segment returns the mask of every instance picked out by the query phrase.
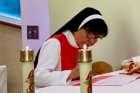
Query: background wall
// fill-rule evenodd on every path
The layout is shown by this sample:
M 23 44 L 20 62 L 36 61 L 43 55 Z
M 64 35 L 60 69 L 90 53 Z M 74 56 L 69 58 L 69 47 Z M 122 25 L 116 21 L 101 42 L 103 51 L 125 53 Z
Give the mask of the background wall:
M 49 0 L 50 17 L 51 29 L 52 33 L 59 29 L 62 26 L 76 14 L 81 10 L 86 7 L 88 6 L 93 7 L 99 10 L 100 10 L 104 17 L 106 22 L 107 22 L 109 30 L 109 33 L 107 37 L 102 40 L 99 40 L 97 44 L 96 45 L 92 47 L 93 55 L 93 59 L 94 61 L 98 60 L 102 60 L 106 61 L 112 65 L 114 69 L 115 70 L 120 68 L 120 64 L 122 61 L 123 60 L 129 58 L 133 56 L 136 56 L 140 54 L 140 41 L 139 43 L 140 37 L 139 38 L 140 31 L 139 33 L 140 28 L 139 24 L 140 20 L 140 13 L 138 10 L 140 7 L 139 5 L 140 1 L 138 0 L 92 0 L 60 0 L 58 3 L 58 0 Z
M 21 0 L 21 15 L 22 23 L 21 21 L 22 27 L 22 45 L 24 49 L 26 47 L 24 46 L 29 46 L 31 48 L 35 50 L 36 53 L 42 44 L 48 37 L 50 33 L 49 15 L 48 12 L 49 8 L 48 10 L 48 0 Z M 34 25 L 39 27 L 39 38 L 37 39 L 27 39 L 27 26 L 30 25 Z

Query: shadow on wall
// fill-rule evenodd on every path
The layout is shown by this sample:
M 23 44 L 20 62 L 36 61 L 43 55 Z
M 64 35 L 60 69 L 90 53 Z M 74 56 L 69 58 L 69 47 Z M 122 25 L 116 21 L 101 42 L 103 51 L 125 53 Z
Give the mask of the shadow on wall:
M 118 42 L 114 42 L 117 44 L 115 44 L 116 50 L 115 48 L 116 53 L 113 53 L 117 56 L 113 59 L 119 60 L 115 62 L 119 62 L 121 65 L 120 61 L 121 62 L 124 60 L 133 56 L 136 56 L 137 54 L 137 52 L 136 47 L 137 49 L 136 43 L 140 43 L 138 42 L 136 42 L 135 39 L 136 38 L 135 35 L 137 33 L 133 33 L 136 31 L 133 31 L 134 25 L 132 22 L 133 22 L 131 18 L 131 16 L 121 16 L 123 17 L 119 18 L 118 23 L 117 23 L 119 27 L 118 26 L 118 30 L 116 34 L 116 41 Z
M 119 49 L 120 53 L 119 56 L 123 56 L 127 58 L 129 58 L 135 55 L 136 55 L 137 51 L 136 50 L 136 44 L 134 44 L 139 42 L 135 42 L 135 38 L 137 38 L 133 35 L 135 34 L 133 30 L 135 29 L 133 29 L 134 25 L 133 27 L 134 23 L 133 25 L 131 16 L 123 16 L 125 17 L 121 17 L 119 23 L 118 22 L 119 28 L 118 26 L 119 30 L 117 34 L 118 42 L 115 44 L 118 44 L 118 46 L 120 50 Z

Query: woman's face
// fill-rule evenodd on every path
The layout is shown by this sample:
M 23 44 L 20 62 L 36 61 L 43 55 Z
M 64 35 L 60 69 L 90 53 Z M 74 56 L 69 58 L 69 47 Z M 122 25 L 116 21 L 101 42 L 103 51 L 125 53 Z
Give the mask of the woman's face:
M 93 34 L 92 32 L 87 31 L 83 28 L 80 29 L 80 30 L 74 33 L 75 38 L 77 43 L 79 47 L 79 48 L 83 48 L 83 46 L 85 43 L 88 47 L 94 45 L 98 40 L 98 38 L 101 38 L 101 35 L 97 34 Z

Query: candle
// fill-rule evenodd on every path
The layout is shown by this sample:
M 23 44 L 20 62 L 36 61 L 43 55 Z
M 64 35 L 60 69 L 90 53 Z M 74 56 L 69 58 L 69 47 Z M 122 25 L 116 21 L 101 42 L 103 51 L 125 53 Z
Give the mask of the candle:
M 26 46 L 26 48 L 21 50 L 20 53 L 20 61 L 23 62 L 32 62 L 34 60 L 33 51 L 31 48 L 30 50 L 28 46 Z
M 78 60 L 80 68 L 80 89 L 81 93 L 92 93 L 92 73 L 91 75 L 92 67 L 92 62 L 91 64 L 92 58 L 91 51 L 89 50 L 88 49 L 86 45 L 83 45 L 83 50 L 82 48 L 79 52 Z
M 88 50 L 87 45 L 84 44 L 83 47 L 83 49 L 80 49 L 78 58 L 78 62 L 91 62 L 92 61 L 92 57 L 91 50 Z
M 33 53 L 34 51 L 27 46 L 26 48 L 21 50 L 20 53 L 20 62 L 22 62 L 22 77 L 23 89 L 22 87 L 23 91 L 22 93 L 35 93 L 34 90 L 34 62 L 33 64 L 34 58 Z

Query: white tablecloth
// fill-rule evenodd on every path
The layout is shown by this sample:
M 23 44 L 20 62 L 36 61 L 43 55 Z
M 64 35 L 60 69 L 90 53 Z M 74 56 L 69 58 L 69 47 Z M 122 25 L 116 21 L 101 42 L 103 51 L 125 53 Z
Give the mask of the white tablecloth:
M 6 66 L 2 65 L 0 65 L 0 93 L 7 93 L 7 70 Z
M 138 79 L 128 84 L 121 86 L 94 86 L 94 84 L 92 88 L 93 92 L 94 93 L 139 93 L 140 87 L 140 79 Z M 36 89 L 36 92 L 34 93 L 80 93 L 80 87 L 78 86 L 52 86 L 48 87 Z M 118 73 L 120 73 L 120 71 L 118 71 L 116 72 L 108 73 L 108 75 L 114 75 Z

